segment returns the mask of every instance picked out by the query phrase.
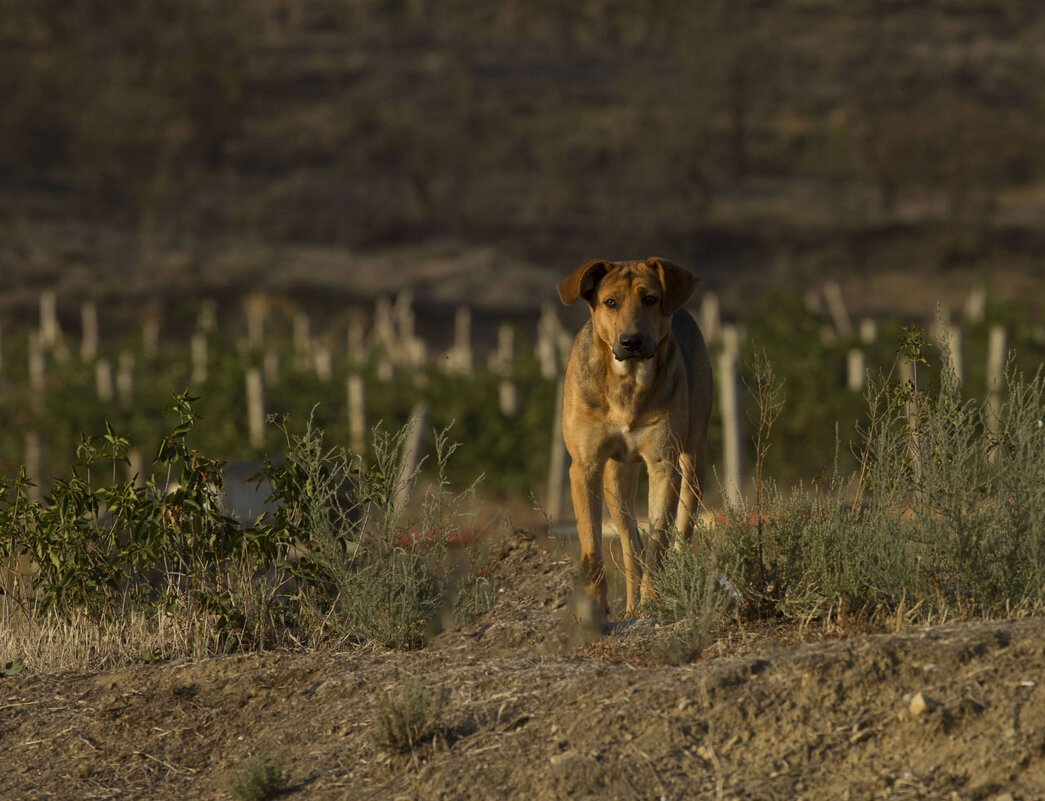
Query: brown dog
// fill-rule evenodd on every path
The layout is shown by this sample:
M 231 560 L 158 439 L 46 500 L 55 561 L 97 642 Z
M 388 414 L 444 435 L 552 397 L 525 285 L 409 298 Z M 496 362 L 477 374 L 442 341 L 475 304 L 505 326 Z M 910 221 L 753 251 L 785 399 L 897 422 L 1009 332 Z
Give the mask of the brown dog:
M 575 338 L 566 370 L 562 414 L 563 439 L 571 456 L 570 481 L 581 551 L 581 569 L 587 593 L 599 602 L 603 614 L 609 614 L 602 554 L 602 506 L 604 497 L 621 536 L 627 596 L 625 616 L 635 615 L 640 599 L 650 596 L 649 579 L 642 566 L 659 560 L 673 524 L 685 542 L 689 542 L 705 479 L 707 438 L 712 396 L 712 374 L 706 346 L 695 320 L 681 308 L 692 295 L 698 280 L 693 274 L 663 259 L 651 258 L 644 262 L 588 261 L 557 285 L 561 301 L 570 306 L 582 297 L 590 305 L 591 317 Z M 649 480 L 650 553 L 644 558 L 634 511 L 641 463 L 646 464 Z

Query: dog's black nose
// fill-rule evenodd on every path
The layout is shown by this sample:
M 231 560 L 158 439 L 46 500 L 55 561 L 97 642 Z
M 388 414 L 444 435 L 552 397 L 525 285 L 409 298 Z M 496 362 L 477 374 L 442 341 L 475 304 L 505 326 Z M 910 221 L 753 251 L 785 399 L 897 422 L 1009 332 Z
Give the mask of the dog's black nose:
M 643 342 L 643 338 L 641 334 L 619 334 L 619 344 L 622 349 L 628 352 L 636 352 L 641 349 Z

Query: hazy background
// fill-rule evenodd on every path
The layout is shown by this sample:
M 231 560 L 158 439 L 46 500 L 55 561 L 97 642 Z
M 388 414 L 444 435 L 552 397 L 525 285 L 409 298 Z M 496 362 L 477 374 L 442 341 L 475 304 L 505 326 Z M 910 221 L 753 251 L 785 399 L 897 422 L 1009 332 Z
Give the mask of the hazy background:
M 56 288 L 61 298 L 135 299 L 168 305 L 202 293 L 220 297 L 256 287 L 274 289 L 308 306 L 335 306 L 411 284 L 419 305 L 467 301 L 496 310 L 531 308 L 554 295 L 554 281 L 585 258 L 665 255 L 697 270 L 735 314 L 761 286 L 804 288 L 835 276 L 858 310 L 929 315 L 937 298 L 956 307 L 977 281 L 1040 314 L 1045 230 L 1045 6 L 1033 0 L 717 0 L 593 0 L 589 2 L 422 0 L 154 0 L 122 4 L 101 0 L 0 0 L 0 319 L 33 315 L 40 288 Z

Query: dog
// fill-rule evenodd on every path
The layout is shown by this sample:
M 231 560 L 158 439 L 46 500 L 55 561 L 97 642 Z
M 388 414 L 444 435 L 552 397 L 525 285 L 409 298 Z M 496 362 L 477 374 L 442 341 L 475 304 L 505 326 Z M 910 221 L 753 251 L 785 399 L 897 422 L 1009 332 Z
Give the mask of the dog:
M 567 364 L 563 389 L 562 432 L 571 460 L 569 475 L 581 551 L 581 572 L 586 591 L 606 617 L 609 613 L 602 550 L 602 508 L 604 499 L 620 535 L 626 584 L 626 617 L 635 617 L 641 601 L 653 598 L 649 575 L 644 566 L 659 562 L 674 526 L 681 542 L 689 543 L 706 477 L 706 443 L 710 418 L 713 381 L 707 348 L 696 321 L 682 308 L 692 295 L 699 279 L 692 273 L 663 258 L 651 258 L 644 261 L 587 261 L 556 286 L 562 303 L 570 306 L 582 299 L 589 304 L 591 317 L 576 335 Z M 634 514 L 640 467 L 644 463 L 649 477 L 649 546 L 645 553 Z

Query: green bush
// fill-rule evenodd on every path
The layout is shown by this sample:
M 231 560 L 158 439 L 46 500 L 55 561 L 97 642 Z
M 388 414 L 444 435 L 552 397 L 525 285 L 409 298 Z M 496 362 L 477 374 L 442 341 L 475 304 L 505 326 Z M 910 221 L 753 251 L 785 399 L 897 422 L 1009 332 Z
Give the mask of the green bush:
M 941 385 L 934 394 L 884 376 L 872 384 L 867 394 L 868 414 L 852 450 L 857 467 L 851 474 L 832 473 L 822 480 L 784 492 L 769 477 L 763 480 L 750 499 L 727 505 L 722 524 L 709 526 L 701 532 L 710 549 L 699 559 L 667 563 L 659 580 L 672 589 L 662 592 L 661 613 L 672 619 L 706 619 L 716 607 L 708 572 L 721 568 L 756 613 L 802 620 L 843 609 L 868 615 L 902 613 L 929 619 L 942 615 L 988 615 L 1041 608 L 1045 595 L 1045 382 L 1041 370 L 1030 380 L 1013 367 L 1007 375 L 1008 399 L 1000 408 L 964 397 L 954 375 L 941 367 Z
M 134 609 L 153 608 L 193 624 L 209 652 L 293 643 L 364 642 L 390 647 L 417 647 L 449 620 L 460 620 L 486 610 L 496 595 L 466 556 L 453 553 L 447 543 L 468 524 L 467 493 L 451 493 L 442 471 L 453 452 L 445 431 L 436 435 L 437 482 L 426 491 L 417 519 L 406 517 L 403 488 L 417 477 L 402 470 L 403 446 L 409 427 L 393 435 L 375 429 L 371 462 L 342 448 L 324 449 L 323 434 L 309 419 L 301 436 L 284 429 L 290 450 L 277 465 L 268 460 L 255 481 L 271 485 L 271 510 L 246 527 L 227 514 L 222 505 L 223 462 L 203 456 L 186 442 L 196 421 L 195 398 L 182 394 L 171 405 L 179 421 L 161 440 L 153 463 L 160 480 L 118 480 L 130 443 L 110 428 L 101 440 L 82 439 L 71 479 L 55 480 L 51 491 L 42 501 L 28 501 L 29 482 L 23 470 L 14 481 L 0 480 L 0 558 L 5 562 L 27 553 L 38 570 L 33 579 L 35 593 L 16 598 L 26 618 L 115 619 Z

